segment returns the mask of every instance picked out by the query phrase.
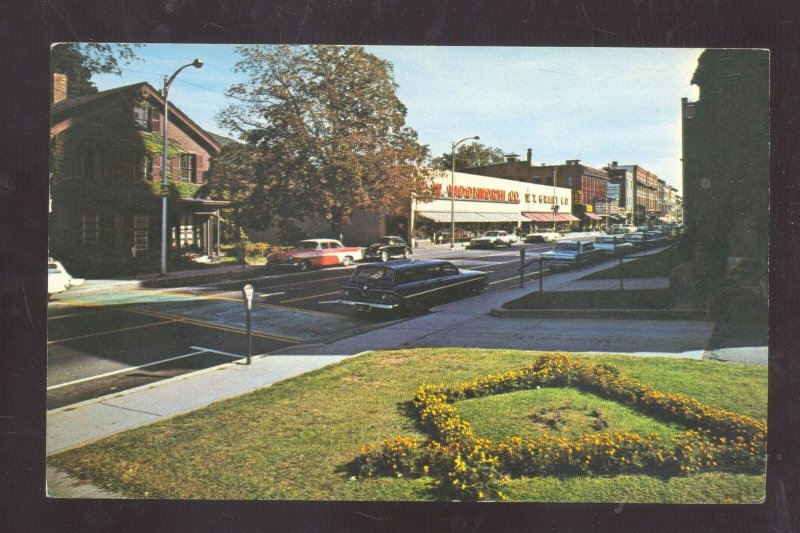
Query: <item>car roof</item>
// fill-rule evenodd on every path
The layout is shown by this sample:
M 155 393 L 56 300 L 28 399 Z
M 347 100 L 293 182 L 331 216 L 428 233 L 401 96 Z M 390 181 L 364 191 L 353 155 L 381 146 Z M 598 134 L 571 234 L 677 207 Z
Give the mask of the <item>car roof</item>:
M 385 262 L 376 264 L 376 263 L 363 264 L 358 266 L 356 270 L 367 268 L 382 268 L 394 270 L 404 270 L 413 268 L 417 268 L 429 266 L 435 266 L 447 264 L 453 264 L 448 261 L 432 259 L 432 260 L 413 261 L 411 260 L 398 260 Z
M 341 242 L 335 239 L 305 239 L 298 242 L 312 242 L 316 243 L 329 242 Z

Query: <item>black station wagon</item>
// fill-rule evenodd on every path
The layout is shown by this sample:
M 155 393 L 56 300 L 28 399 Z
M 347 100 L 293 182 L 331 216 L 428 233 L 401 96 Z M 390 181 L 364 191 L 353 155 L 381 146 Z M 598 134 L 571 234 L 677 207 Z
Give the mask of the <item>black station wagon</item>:
M 376 310 L 395 311 L 411 311 L 424 312 L 432 305 L 458 297 L 478 293 L 486 287 L 488 275 L 484 272 L 468 270 L 460 270 L 450 262 L 440 260 L 412 261 L 399 260 L 358 266 L 348 282 L 343 285 L 338 303 L 351 306 L 358 312 L 371 312 Z

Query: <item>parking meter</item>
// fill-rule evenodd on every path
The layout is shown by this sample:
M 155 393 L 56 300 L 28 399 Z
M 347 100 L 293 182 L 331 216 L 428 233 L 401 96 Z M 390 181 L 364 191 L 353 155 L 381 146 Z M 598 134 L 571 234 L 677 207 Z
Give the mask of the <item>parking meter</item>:
M 251 361 L 252 351 L 251 322 L 252 299 L 254 290 L 252 285 L 248 284 L 243 287 L 242 291 L 244 299 L 246 314 L 246 325 L 247 347 L 247 355 L 246 364 L 249 365 Z

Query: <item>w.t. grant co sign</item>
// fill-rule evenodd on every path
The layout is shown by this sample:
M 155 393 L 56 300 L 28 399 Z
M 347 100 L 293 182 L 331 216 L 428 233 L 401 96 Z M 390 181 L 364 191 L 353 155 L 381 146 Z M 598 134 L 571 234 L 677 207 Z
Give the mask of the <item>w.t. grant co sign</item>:
M 464 186 L 458 185 L 454 187 L 449 185 L 444 188 L 442 184 L 433 183 L 433 196 L 437 198 L 452 198 L 464 200 L 472 200 L 516 204 L 520 203 L 520 195 L 517 191 L 482 187 L 472 186 Z

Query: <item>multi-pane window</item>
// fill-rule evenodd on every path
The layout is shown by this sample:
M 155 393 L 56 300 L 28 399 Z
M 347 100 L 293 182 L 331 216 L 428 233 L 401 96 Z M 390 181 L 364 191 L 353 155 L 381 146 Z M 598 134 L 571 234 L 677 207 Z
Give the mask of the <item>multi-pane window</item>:
M 137 107 L 139 106 L 133 108 L 134 115 L 134 119 L 137 127 L 141 129 L 148 130 L 150 129 L 150 115 L 149 108 L 145 107 Z
M 148 215 L 134 215 L 133 238 L 133 246 L 134 250 L 149 250 L 149 219 Z
M 181 218 L 180 232 L 179 237 L 181 247 L 191 246 L 191 245 L 195 244 L 194 233 L 194 229 L 192 215 L 183 215 Z
M 194 179 L 196 171 L 196 154 L 183 154 L 178 157 L 179 168 L 178 170 L 179 180 L 183 182 L 194 182 Z
M 82 242 L 85 245 L 90 245 L 100 242 L 100 238 L 102 223 L 101 216 L 98 214 L 84 214 L 82 217 L 82 228 L 81 226 Z
M 145 155 L 140 158 L 137 169 L 137 177 L 148 180 L 153 180 L 153 155 Z

